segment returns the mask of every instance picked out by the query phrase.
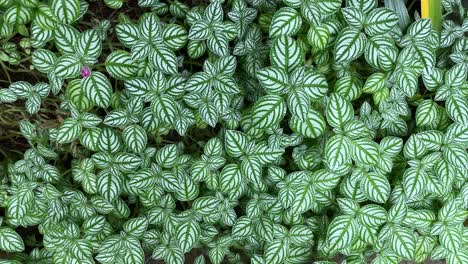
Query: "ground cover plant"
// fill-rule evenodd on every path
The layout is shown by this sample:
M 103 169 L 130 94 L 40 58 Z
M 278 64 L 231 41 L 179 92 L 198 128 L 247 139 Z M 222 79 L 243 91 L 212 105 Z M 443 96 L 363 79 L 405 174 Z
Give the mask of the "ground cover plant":
M 262 264 L 330 262 L 383 264 L 443 260 L 449 263 L 468 263 L 468 81 L 468 15 L 460 0 L 440 0 L 443 17 L 433 20 L 419 17 L 417 1 L 337 0 L 214 0 L 210 1 L 108 0 L 0 0 L 0 132 L 2 160 L 0 171 L 0 264 L 29 263 L 243 263 Z

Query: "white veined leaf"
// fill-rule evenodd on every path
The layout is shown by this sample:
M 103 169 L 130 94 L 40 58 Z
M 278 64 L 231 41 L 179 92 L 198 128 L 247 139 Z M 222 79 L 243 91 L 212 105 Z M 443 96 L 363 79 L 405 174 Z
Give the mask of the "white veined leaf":
M 96 234 L 103 230 L 105 226 L 106 220 L 107 219 L 103 216 L 101 215 L 94 215 L 89 218 L 85 219 L 83 223 L 83 231 L 88 234 Z
M 193 221 L 187 221 L 179 225 L 176 230 L 176 235 L 175 233 L 177 243 L 180 249 L 185 253 L 190 251 L 197 242 L 198 241 L 201 234 L 201 231 L 198 223 L 192 220 Z
M 427 179 L 428 177 L 426 172 L 421 168 L 410 168 L 406 169 L 403 175 L 403 187 L 407 197 L 409 199 L 413 198 L 424 192 L 425 189 L 427 184 Z
M 199 58 L 200 57 L 206 52 L 207 46 L 205 42 L 206 41 L 202 41 L 190 40 L 188 43 L 187 47 L 187 51 L 190 58 L 195 59 Z
M 6 227 L 1 227 L 0 230 L 0 250 L 7 252 L 20 252 L 24 251 L 25 248 L 24 243 L 22 239 L 19 234 L 16 233 L 13 229 Z
M 450 87 L 458 87 L 462 85 L 466 80 L 468 72 L 468 70 L 461 63 L 454 66 L 445 73 L 445 77 L 444 79 L 446 84 Z
M 437 104 L 431 100 L 423 100 L 418 106 L 416 112 L 416 122 L 417 126 L 423 126 L 428 125 L 432 123 L 437 119 L 438 115 L 438 113 Z
M 110 153 L 114 153 L 118 151 L 122 148 L 122 144 L 116 130 L 106 127 L 101 129 L 101 134 L 100 132 L 99 137 L 97 140 L 98 149 L 101 151 L 110 152 Z
M 403 141 L 401 138 L 390 136 L 384 137 L 386 138 L 381 139 L 379 147 L 380 153 L 393 157 L 400 153 L 402 149 L 403 145 Z
M 34 90 L 33 86 L 29 83 L 24 81 L 18 81 L 11 84 L 10 83 L 9 90 L 12 92 L 19 98 L 22 99 L 27 99 L 32 94 Z
M 0 102 L 3 103 L 10 103 L 14 102 L 18 99 L 15 93 L 10 89 L 0 89 Z
M 466 125 L 468 124 L 468 100 L 460 96 L 456 95 L 452 95 L 447 98 L 446 103 L 446 109 L 448 114 L 453 121 Z
M 352 147 L 353 153 L 353 159 L 358 162 L 361 163 L 365 164 L 372 165 L 377 163 L 380 157 L 379 156 L 379 145 L 375 142 L 369 139 L 363 138 L 362 139 L 358 139 L 354 141 L 353 148 Z
M 317 111 L 313 109 L 309 109 L 305 117 L 306 118 L 302 120 L 294 115 L 291 117 L 289 125 L 293 131 L 307 138 L 316 138 L 323 134 L 325 130 L 326 124 L 324 119 L 321 114 Z
M 275 240 L 268 243 L 265 247 L 265 251 L 264 256 L 265 260 L 267 263 L 276 264 L 284 263 L 288 255 L 289 245 L 289 239 L 275 239 Z
M 137 238 L 139 238 L 143 236 L 147 230 L 148 224 L 148 220 L 144 217 L 138 217 L 130 219 L 124 223 L 122 227 L 124 232 L 128 234 Z
M 62 23 L 57 23 L 54 32 L 55 43 L 59 51 L 63 53 L 70 54 L 74 54 L 75 52 L 75 45 L 77 42 L 80 35 L 79 31 L 73 27 L 69 25 Z
M 462 168 L 467 169 L 468 159 L 468 153 L 466 152 L 466 148 L 461 145 L 457 144 L 451 144 L 446 146 L 443 150 L 443 156 L 445 160 L 457 168 L 464 169 Z
M 345 123 L 351 120 L 354 116 L 354 110 L 350 102 L 342 97 L 339 93 L 332 93 L 328 101 L 326 109 L 326 115 L 328 124 L 333 127 L 343 127 Z
M 375 226 L 379 226 L 387 222 L 387 214 L 386 210 L 382 207 L 378 205 L 372 204 L 367 204 L 369 205 L 364 205 L 359 211 L 358 220 L 365 225 L 373 227 Z
M 78 0 L 53 0 L 51 3 L 52 10 L 56 18 L 57 18 L 62 22 L 67 23 L 65 24 L 70 24 L 74 22 L 79 18 L 80 12 L 80 1 Z
M 241 216 L 243 217 L 238 218 L 232 228 L 232 234 L 235 239 L 245 238 L 250 236 L 253 232 L 253 224 L 251 219 L 246 216 Z
M 97 185 L 98 189 L 98 193 L 105 199 L 109 202 L 111 202 L 118 198 L 122 189 L 123 185 L 123 181 L 120 175 L 116 175 L 107 170 L 103 171 L 102 171 L 97 175 L 98 177 Z
M 256 76 L 262 86 L 268 93 L 281 95 L 288 91 L 288 77 L 286 71 L 281 68 L 276 66 L 272 66 L 260 70 L 256 72 Z
M 192 205 L 192 207 L 195 211 L 196 212 L 203 216 L 208 216 L 213 213 L 217 212 L 219 204 L 220 204 L 220 200 L 216 197 L 204 196 L 205 197 L 200 197 L 196 199 Z
M 97 71 L 95 71 L 90 74 L 92 75 L 82 79 L 81 86 L 84 91 L 84 93 L 88 99 L 96 105 L 102 108 L 106 108 L 110 105 L 111 101 L 112 91 L 112 87 L 110 82 L 105 75 Z
M 335 47 L 335 60 L 337 63 L 348 62 L 352 61 L 358 58 L 364 51 L 366 42 L 366 38 L 364 34 L 358 30 L 350 27 L 343 29 L 337 37 Z
M 269 32 L 270 38 L 278 37 L 282 35 L 291 36 L 295 35 L 299 30 L 302 24 L 302 18 L 298 12 L 293 8 L 287 7 L 283 7 L 276 12 L 272 19 Z
M 286 105 L 282 97 L 275 95 L 267 95 L 260 98 L 254 105 L 251 110 L 252 114 L 251 118 L 253 127 L 257 129 L 265 129 L 273 126 L 279 123 L 284 117 L 286 113 Z
M 302 186 L 298 187 L 295 191 L 295 195 L 292 201 L 290 209 L 291 213 L 295 215 L 300 214 L 305 212 L 311 208 L 315 199 L 315 194 L 313 188 L 311 184 L 304 184 L 304 186 Z
M 114 168 L 116 168 L 122 172 L 131 172 L 137 168 L 139 168 L 138 167 L 142 161 L 143 160 L 139 157 L 133 154 L 122 152 L 118 152 L 114 157 L 113 162 Z
M 362 92 L 367 93 L 374 93 L 384 88 L 386 83 L 385 84 L 386 78 L 385 74 L 381 73 L 375 73 L 371 75 L 367 78 L 367 79 L 362 90 Z
M 224 14 L 223 9 L 220 2 L 218 1 L 213 1 L 213 2 L 209 4 L 204 13 L 205 18 L 210 22 L 222 22 L 223 20 Z
M 362 10 L 352 7 L 348 7 L 341 9 L 341 11 L 348 25 L 352 27 L 357 29 L 361 29 L 364 25 L 366 17 L 362 11 Z
M 71 78 L 76 77 L 80 74 L 81 66 L 82 68 L 82 63 L 79 58 L 75 55 L 64 55 L 60 57 L 59 57 L 57 61 L 55 66 L 55 70 L 54 70 L 57 76 L 63 78 Z
M 191 24 L 190 30 L 188 36 L 189 39 L 199 41 L 207 39 L 210 35 L 210 29 L 209 24 L 207 21 L 203 20 L 198 20 L 200 21 L 196 21 L 192 26 Z
M 368 14 L 365 25 L 365 32 L 369 35 L 375 35 L 384 34 L 392 30 L 398 23 L 399 19 L 397 15 L 390 9 L 386 8 L 378 8 L 374 9 Z
M 170 124 L 175 120 L 178 110 L 178 105 L 174 99 L 170 96 L 164 95 L 160 96 L 158 96 L 154 97 L 151 105 L 154 115 L 160 120 L 168 124 Z
M 107 72 L 113 77 L 120 80 L 126 80 L 132 77 L 136 74 L 138 69 L 137 65 L 132 61 L 130 53 L 120 50 L 118 50 L 111 53 L 107 58 L 105 63 Z
M 49 71 L 54 65 L 57 59 L 57 56 L 52 52 L 48 50 L 44 49 L 36 49 L 32 54 L 32 63 L 35 68 L 39 71 L 43 73 L 48 73 Z
M 430 19 L 428 18 L 424 18 L 426 19 L 421 19 L 417 20 L 410 25 L 407 30 L 407 35 L 408 35 L 414 38 L 418 41 L 423 41 L 427 39 L 430 36 L 432 27 L 431 26 L 432 24 Z
M 220 189 L 223 193 L 230 194 L 235 194 L 237 190 L 242 183 L 243 178 L 240 170 L 238 166 L 233 164 L 229 164 L 224 167 L 219 175 L 220 181 L 219 179 Z
M 277 66 L 281 68 L 287 72 L 290 72 L 300 65 L 304 62 L 304 56 L 303 51 L 299 45 L 298 45 L 297 41 L 292 38 L 288 36 L 280 36 L 275 39 L 271 48 L 270 53 L 270 58 L 272 66 Z
M 53 30 L 55 27 L 56 19 L 49 5 L 45 4 L 39 4 L 35 15 L 34 22 L 38 27 L 44 30 Z
M 217 122 L 218 122 L 218 112 L 216 108 L 213 104 L 207 103 L 205 103 L 200 106 L 199 111 L 200 115 L 205 122 L 212 127 L 215 127 Z
M 347 0 L 346 2 L 348 6 L 351 6 L 361 10 L 365 13 L 367 14 L 377 6 L 377 2 L 372 0 Z
M 163 46 L 159 46 L 150 50 L 150 58 L 152 63 L 160 70 L 167 74 L 175 74 L 177 71 L 177 62 L 175 54 L 172 50 Z
M 118 9 L 122 7 L 123 5 L 123 0 L 104 0 L 104 3 L 109 7 L 113 9 Z
M 342 1 L 340 0 L 319 0 L 321 1 L 317 1 L 317 3 L 320 9 L 320 11 L 327 15 L 331 15 L 337 12 L 342 5 Z
M 80 143 L 85 147 L 90 150 L 94 151 L 98 151 L 98 145 L 99 137 L 101 133 L 101 129 L 99 128 L 92 128 L 90 129 L 85 129 L 82 134 L 81 132 L 80 139 Z
M 362 192 L 366 195 L 369 200 L 379 203 L 384 203 L 389 199 L 391 189 L 390 184 L 386 176 L 381 174 L 377 172 L 370 172 L 362 174 L 365 176 L 363 176 L 360 181 L 360 188 Z
M 102 47 L 102 44 L 101 39 L 97 30 L 87 30 L 83 32 L 80 35 L 76 44 L 76 51 L 82 56 L 90 56 L 96 58 L 100 55 Z
M 193 200 L 197 198 L 199 194 L 199 191 L 198 184 L 196 184 L 192 178 L 187 175 L 183 175 L 185 176 L 179 177 L 179 186 L 180 186 L 176 191 L 176 198 L 180 201 L 189 201 Z
M 439 236 L 440 243 L 448 250 L 451 252 L 455 253 L 459 251 L 463 246 L 462 235 L 463 231 L 455 226 L 451 226 L 444 228 Z
M 351 245 L 357 236 L 356 226 L 355 221 L 352 216 L 342 215 L 344 216 L 338 216 L 333 219 L 328 227 L 327 236 L 327 245 L 330 251 L 331 252 L 335 252 Z
M 323 50 L 328 46 L 330 37 L 330 33 L 329 29 L 325 26 L 319 26 L 311 25 L 307 35 L 307 39 L 310 44 L 315 48 L 319 50 Z
M 411 259 L 413 258 L 416 246 L 416 238 L 413 231 L 407 228 L 396 226 L 394 226 L 392 234 L 390 236 L 390 246 L 393 251 L 399 256 L 405 259 Z
M 161 32 L 161 27 L 159 17 L 154 13 L 148 13 L 140 17 L 139 30 L 141 37 L 150 41 L 153 41 L 159 37 Z
M 334 91 L 339 94 L 346 100 L 353 101 L 359 98 L 361 94 L 362 87 L 362 83 L 359 78 L 355 78 L 354 76 L 346 76 L 337 80 L 335 84 Z
M 139 33 L 138 28 L 139 27 L 134 24 L 130 23 L 122 23 L 124 24 L 120 24 L 116 25 L 115 30 L 118 38 L 121 43 L 125 46 L 129 48 L 131 48 L 139 39 Z
M 126 146 L 131 150 L 136 153 L 140 153 L 143 152 L 146 147 L 147 141 L 147 137 L 146 132 L 144 129 L 137 125 L 132 125 L 127 127 L 126 127 L 122 133 L 122 138 Z
M 158 164 L 162 167 L 167 168 L 169 168 L 175 165 L 177 161 L 177 158 L 179 153 L 177 147 L 178 146 L 174 144 L 170 144 L 163 147 L 156 153 L 155 159 Z
M 332 171 L 337 171 L 341 170 L 342 166 L 343 166 L 351 161 L 351 141 L 346 137 L 342 135 L 335 135 L 329 139 L 326 143 L 325 150 L 325 159 L 327 167 Z
M 123 241 L 123 245 L 125 248 L 125 250 L 123 254 L 123 261 L 124 263 L 128 263 L 143 264 L 145 260 L 144 252 L 138 239 L 132 236 L 127 236 Z
M 80 135 L 82 131 L 82 127 L 80 123 L 76 119 L 72 118 L 67 118 L 60 126 L 58 129 L 57 133 L 57 137 L 56 139 L 58 143 L 69 143 L 78 138 Z
M 164 42 L 168 47 L 174 50 L 180 49 L 180 48 L 184 47 L 187 42 L 188 36 L 188 34 L 185 28 L 179 25 L 175 24 L 169 24 L 164 27 L 162 34 L 162 37 L 164 41 Z
M 249 139 L 247 135 L 242 132 L 234 130 L 227 130 L 225 136 L 225 146 L 226 152 L 229 156 L 234 157 L 239 157 L 246 154 L 247 149 L 249 144 Z
M 222 31 L 216 33 L 211 35 L 207 40 L 206 43 L 209 50 L 215 54 L 221 57 L 228 56 L 229 54 L 229 40 L 226 34 Z
M 385 71 L 390 71 L 394 66 L 397 60 L 398 50 L 392 39 L 386 35 L 377 35 L 367 39 L 366 43 L 364 55 L 367 62 L 373 67 L 377 69 L 381 69 Z

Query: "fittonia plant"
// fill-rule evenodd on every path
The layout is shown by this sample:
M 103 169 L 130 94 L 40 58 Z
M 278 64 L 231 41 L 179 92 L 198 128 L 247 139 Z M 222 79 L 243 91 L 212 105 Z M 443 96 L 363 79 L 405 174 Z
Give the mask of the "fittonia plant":
M 20 156 L 5 157 L 0 177 L 0 263 L 144 263 L 152 258 L 169 263 L 243 263 L 264 264 L 329 262 L 386 264 L 407 261 L 422 262 L 443 259 L 448 263 L 468 263 L 468 81 L 468 19 L 460 0 L 442 0 L 446 14 L 440 31 L 434 29 L 430 20 L 418 18 L 402 30 L 398 15 L 378 0 L 280 0 L 176 1 L 140 0 L 136 3 L 120 0 L 90 1 L 72 0 L 30 1 L 0 1 L 0 59 L 3 70 L 0 94 L 1 107 L 21 112 L 24 120 L 17 120 L 17 130 L 29 145 Z M 39 81 L 11 75 L 24 64 Z M 52 123 L 45 120 L 41 114 L 58 115 Z M 96 7 L 110 12 L 108 17 L 99 17 Z

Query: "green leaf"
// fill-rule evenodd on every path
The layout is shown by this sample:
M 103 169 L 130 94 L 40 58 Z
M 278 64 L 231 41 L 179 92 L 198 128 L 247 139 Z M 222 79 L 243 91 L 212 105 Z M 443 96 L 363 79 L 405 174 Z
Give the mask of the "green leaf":
M 282 263 L 286 260 L 288 252 L 289 246 L 289 240 L 287 239 L 276 239 L 266 245 L 265 250 L 264 257 L 266 262 L 269 263 L 274 264 L 278 264 Z
M 144 151 L 146 147 L 147 143 L 147 137 L 146 132 L 144 129 L 137 125 L 132 125 L 127 127 L 126 127 L 122 133 L 122 138 L 126 146 L 132 151 L 136 153 L 140 153 Z
M 364 34 L 360 32 L 360 31 L 350 27 L 343 29 L 337 37 L 335 47 L 335 61 L 338 63 L 346 62 L 350 62 L 358 58 L 364 51 L 365 46 L 366 42 L 366 38 Z
M 2 251 L 9 252 L 20 252 L 24 251 L 25 247 L 24 243 L 22 239 L 19 234 L 17 234 L 14 230 L 7 227 L 4 227 L 0 228 L 0 248 Z
M 175 53 L 171 50 L 170 49 L 163 46 L 159 46 L 156 48 L 151 49 L 150 54 L 150 59 L 155 66 L 160 70 L 167 74 L 173 74 L 177 72 L 177 63 Z
M 395 226 L 392 233 L 390 237 L 390 246 L 393 251 L 399 256 L 405 259 L 412 259 L 414 255 L 416 244 L 416 239 L 414 233 L 410 229 L 402 227 Z
M 81 86 L 87 98 L 96 105 L 102 108 L 106 108 L 110 105 L 111 101 L 112 91 L 112 87 L 110 82 L 105 75 L 100 72 L 94 71 L 96 72 L 92 72 L 90 76 L 82 79 Z
M 197 222 L 191 221 L 187 221 L 178 226 L 176 230 L 176 240 L 179 247 L 184 253 L 189 252 L 192 248 L 197 242 L 200 236 L 201 232 L 200 228 Z
M 328 227 L 327 236 L 327 244 L 329 248 L 330 252 L 335 252 L 339 250 L 343 249 L 351 245 L 355 239 L 357 234 L 355 221 L 352 216 L 338 216 L 333 219 Z
M 257 71 L 257 77 L 259 81 L 262 86 L 268 93 L 273 94 L 281 95 L 288 91 L 288 83 L 289 79 L 286 72 L 282 68 L 275 66 L 265 68 L 261 70 Z
M 57 59 L 56 65 L 54 70 L 56 73 L 57 77 L 66 78 L 71 78 L 76 77 L 79 75 L 82 65 L 82 64 L 79 58 L 75 55 L 64 55 Z
M 79 137 L 82 131 L 82 127 L 81 125 L 76 119 L 72 118 L 68 118 L 62 123 L 58 129 L 57 134 L 57 142 L 60 143 L 64 144 L 65 143 L 69 143 L 73 141 Z
M 345 123 L 349 121 L 353 118 L 354 114 L 354 110 L 350 102 L 337 93 L 332 93 L 329 99 L 326 110 L 326 115 L 328 124 L 333 127 L 343 127 Z
M 267 95 L 262 97 L 256 102 L 252 108 L 251 112 L 252 114 L 251 118 L 252 122 L 252 126 L 257 129 L 265 129 L 273 126 L 279 123 L 284 117 L 286 113 L 286 105 L 282 97 L 275 95 Z
M 274 40 L 273 45 L 270 50 L 270 58 L 272 66 L 277 66 L 287 72 L 290 72 L 300 65 L 304 62 L 304 56 L 303 51 L 298 44 L 293 38 L 286 36 L 280 36 Z
M 239 157 L 246 154 L 247 149 L 249 144 L 249 140 L 247 136 L 247 135 L 242 132 L 233 130 L 227 130 L 225 136 L 225 146 L 226 152 L 229 156 L 234 157 Z
M 416 122 L 417 126 L 423 126 L 428 125 L 432 123 L 437 119 L 438 115 L 438 113 L 437 104 L 435 103 L 431 100 L 423 100 L 418 106 L 416 112 Z
M 391 189 L 390 184 L 387 178 L 383 175 L 379 173 L 375 172 L 370 172 L 368 173 L 363 173 L 363 176 L 360 181 L 360 188 L 362 192 L 366 195 L 369 200 L 379 203 L 384 203 L 389 199 Z
M 423 169 L 419 168 L 409 168 L 407 169 L 406 169 L 403 175 L 403 186 L 406 194 L 409 199 L 416 197 L 424 191 L 426 187 L 427 181 L 427 174 Z
M 117 79 L 124 80 L 128 79 L 132 77 L 136 74 L 137 70 L 137 65 L 132 61 L 131 56 L 127 51 L 118 50 L 111 53 L 107 58 L 105 63 L 107 72 L 113 77 Z
M 289 125 L 293 131 L 308 138 L 316 138 L 323 134 L 325 130 L 326 124 L 324 119 L 321 114 L 317 111 L 313 109 L 309 109 L 307 115 L 302 119 L 297 117 L 293 115 L 291 118 Z
M 79 18 L 80 12 L 80 1 L 78 0 L 53 0 L 51 3 L 52 10 L 56 18 L 57 18 L 62 22 L 67 23 L 65 24 L 70 24 L 74 22 Z
M 369 139 L 364 138 L 356 140 L 355 139 L 353 146 L 353 159 L 358 162 L 361 163 L 370 165 L 375 164 L 378 162 L 379 158 L 379 148 L 378 144 L 371 140 Z
M 100 38 L 99 33 L 95 30 L 87 30 L 83 32 L 82 32 L 76 44 L 76 51 L 82 56 L 88 56 L 96 58 L 100 55 L 102 47 L 101 39 Z
M 277 37 L 283 35 L 288 36 L 292 36 L 296 34 L 299 30 L 302 24 L 302 19 L 299 13 L 295 9 L 287 7 L 283 7 L 276 12 L 272 19 L 269 32 L 271 38 Z
M 454 95 L 453 96 L 449 96 L 446 101 L 446 109 L 448 114 L 453 121 L 463 124 L 468 124 L 468 101 L 464 98 L 460 96 Z
M 364 28 L 367 34 L 372 36 L 384 34 L 392 30 L 398 23 L 399 19 L 397 15 L 391 10 L 387 8 L 378 8 L 373 10 L 368 14 Z

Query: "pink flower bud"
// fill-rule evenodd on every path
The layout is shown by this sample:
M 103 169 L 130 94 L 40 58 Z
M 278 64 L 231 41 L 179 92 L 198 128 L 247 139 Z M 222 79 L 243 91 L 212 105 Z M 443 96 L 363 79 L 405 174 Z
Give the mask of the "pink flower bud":
M 91 74 L 91 69 L 87 66 L 86 66 L 82 68 L 81 71 L 81 76 L 84 78 L 89 77 Z

